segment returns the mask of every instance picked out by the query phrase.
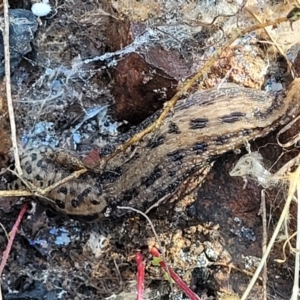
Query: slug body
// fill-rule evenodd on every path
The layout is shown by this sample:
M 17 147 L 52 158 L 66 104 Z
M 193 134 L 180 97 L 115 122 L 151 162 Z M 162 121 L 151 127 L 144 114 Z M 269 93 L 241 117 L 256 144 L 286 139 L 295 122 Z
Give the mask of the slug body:
M 88 220 L 103 219 L 107 215 L 117 217 L 125 213 L 116 208 L 117 205 L 128 206 L 144 210 L 163 197 L 175 191 L 181 183 L 193 173 L 208 164 L 218 156 L 224 153 L 241 147 L 247 141 L 264 136 L 280 125 L 285 124 L 296 116 L 299 112 L 300 96 L 300 79 L 295 79 L 285 94 L 272 94 L 262 91 L 244 88 L 231 84 L 225 85 L 220 88 L 195 93 L 186 99 L 179 101 L 176 105 L 173 112 L 167 116 L 162 125 L 157 131 L 146 136 L 143 141 L 109 161 L 100 173 L 88 172 L 79 177 L 59 186 L 48 193 L 40 200 L 50 205 L 59 212 L 75 217 L 84 217 Z M 44 188 L 69 175 L 71 171 L 55 164 L 44 154 L 50 149 L 34 149 L 26 152 L 21 161 L 25 179 L 39 187 Z M 16 181 L 14 188 L 20 188 L 20 182 Z M 146 120 L 140 127 L 145 127 L 150 121 Z M 127 135 L 119 139 L 123 141 L 131 136 Z

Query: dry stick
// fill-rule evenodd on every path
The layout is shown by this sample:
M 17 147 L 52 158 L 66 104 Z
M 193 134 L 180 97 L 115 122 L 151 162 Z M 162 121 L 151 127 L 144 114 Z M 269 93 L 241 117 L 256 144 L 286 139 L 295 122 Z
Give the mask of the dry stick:
M 270 240 L 267 248 L 262 258 L 260 263 L 255 272 L 248 286 L 241 299 L 242 300 L 246 300 L 246 299 L 249 294 L 259 275 L 273 246 L 282 226 L 288 214 L 290 205 L 293 199 L 293 196 L 296 190 L 297 186 L 297 181 L 299 180 L 300 176 L 300 167 L 299 165 L 297 169 L 293 174 L 293 179 L 290 184 L 289 189 L 288 197 L 285 204 L 279 220 L 272 236 Z
M 297 21 L 300 17 L 298 14 L 300 14 L 300 9 L 294 9 L 285 17 L 279 18 L 272 21 L 266 22 L 261 24 L 257 24 L 244 29 L 240 29 L 236 32 L 232 34 L 231 38 L 221 47 L 213 53 L 211 57 L 204 66 L 199 70 L 195 76 L 185 82 L 182 88 L 173 96 L 171 100 L 165 103 L 164 108 L 158 119 L 142 131 L 138 133 L 131 138 L 122 145 L 118 147 L 118 149 L 104 160 L 104 164 L 114 157 L 118 154 L 125 151 L 129 147 L 136 142 L 140 140 L 147 134 L 160 127 L 161 124 L 167 115 L 174 107 L 177 101 L 191 89 L 194 84 L 204 78 L 208 73 L 215 62 L 222 52 L 240 37 L 253 31 L 288 21 L 292 22 Z
M 69 175 L 61 180 L 44 189 L 37 189 L 37 194 L 44 195 L 48 193 L 55 188 L 56 188 L 65 183 L 69 181 L 70 180 L 78 178 L 81 175 L 87 172 L 87 169 L 85 168 L 78 170 Z
M 75 179 L 86 172 L 87 171 L 86 167 L 76 171 L 55 183 L 51 185 L 44 189 L 39 188 L 34 186 L 34 185 L 27 181 L 20 178 L 25 186 L 30 190 L 26 190 L 3 191 L 0 191 L 0 195 L 1 197 L 22 196 L 35 196 L 42 197 L 54 189 L 67 182 L 73 179 Z M 11 172 L 17 176 L 19 175 L 12 170 L 9 171 Z
M 21 168 L 19 155 L 17 145 L 17 141 L 15 121 L 14 111 L 13 106 L 11 92 L 10 68 L 10 60 L 9 37 L 9 23 L 8 6 L 9 8 L 8 0 L 3 0 L 4 8 L 4 22 L 5 28 L 3 36 L 4 38 L 4 44 L 5 66 L 5 75 L 6 89 L 6 93 L 8 108 L 10 122 L 11 132 L 11 137 L 13 148 L 15 164 L 16 169 L 18 174 L 21 176 L 23 173 Z
M 27 197 L 36 195 L 34 193 L 27 190 L 3 190 L 5 191 L 0 191 L 0 197 Z

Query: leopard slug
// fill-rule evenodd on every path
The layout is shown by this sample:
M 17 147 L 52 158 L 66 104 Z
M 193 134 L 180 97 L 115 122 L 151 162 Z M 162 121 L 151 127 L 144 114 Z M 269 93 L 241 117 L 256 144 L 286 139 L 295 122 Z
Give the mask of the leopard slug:
M 42 202 L 52 206 L 57 211 L 75 217 L 90 221 L 97 219 L 102 219 L 108 216 L 121 216 L 124 212 L 117 209 L 117 205 L 128 206 L 144 210 L 166 195 L 175 191 L 181 183 L 193 173 L 209 163 L 221 154 L 241 147 L 245 141 L 249 141 L 266 135 L 280 125 L 287 123 L 298 114 L 300 102 L 300 79 L 295 79 L 285 93 L 277 94 L 240 87 L 232 84 L 226 84 L 217 89 L 196 92 L 185 99 L 179 101 L 176 105 L 173 112 L 169 114 L 160 128 L 155 132 L 147 136 L 141 142 L 110 160 L 100 173 L 88 172 L 77 178 L 55 188 L 41 198 Z M 48 186 L 69 175 L 71 171 L 61 166 L 57 166 L 44 152 L 51 152 L 51 149 L 32 149 L 25 152 L 21 160 L 25 179 L 41 188 Z M 20 181 L 16 180 L 13 186 L 16 190 L 20 188 Z M 150 120 L 146 120 L 143 124 L 148 124 Z

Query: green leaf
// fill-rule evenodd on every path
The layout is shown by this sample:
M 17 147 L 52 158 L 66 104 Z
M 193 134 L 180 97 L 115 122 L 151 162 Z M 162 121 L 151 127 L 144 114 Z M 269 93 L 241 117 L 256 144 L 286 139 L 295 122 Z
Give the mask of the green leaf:
M 152 261 L 152 265 L 155 266 L 160 266 L 160 262 L 164 261 L 163 260 L 162 258 L 158 257 L 154 257 Z

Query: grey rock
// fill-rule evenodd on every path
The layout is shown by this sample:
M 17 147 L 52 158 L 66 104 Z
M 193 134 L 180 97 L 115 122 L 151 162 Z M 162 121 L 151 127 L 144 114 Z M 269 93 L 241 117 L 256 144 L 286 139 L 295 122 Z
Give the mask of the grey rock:
M 28 53 L 32 50 L 30 42 L 34 39 L 34 35 L 38 27 L 37 18 L 33 15 L 31 11 L 22 9 L 13 9 L 9 10 L 10 30 L 10 35 L 9 33 L 10 41 L 10 54 L 11 72 L 17 67 L 21 60 L 23 55 Z M 0 77 L 3 77 L 5 72 L 4 68 L 4 48 L 2 31 L 0 31 Z M 3 15 L 0 18 L 2 24 L 4 24 Z

